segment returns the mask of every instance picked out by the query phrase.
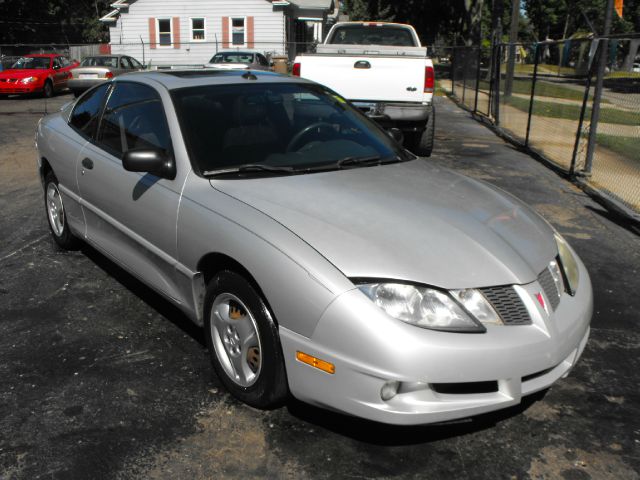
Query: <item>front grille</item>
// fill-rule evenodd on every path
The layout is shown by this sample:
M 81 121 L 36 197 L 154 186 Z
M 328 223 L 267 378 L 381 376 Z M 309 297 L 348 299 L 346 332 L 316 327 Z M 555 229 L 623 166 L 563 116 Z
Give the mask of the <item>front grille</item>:
M 538 277 L 538 281 L 540 284 L 546 296 L 550 303 L 552 310 L 555 311 L 558 306 L 560 302 L 560 294 L 557 287 L 553 277 L 548 267 L 542 271 Z
M 527 310 L 520 297 L 512 286 L 501 286 L 484 288 L 480 289 L 482 293 L 495 309 L 505 325 L 526 325 L 531 323 L 531 319 Z

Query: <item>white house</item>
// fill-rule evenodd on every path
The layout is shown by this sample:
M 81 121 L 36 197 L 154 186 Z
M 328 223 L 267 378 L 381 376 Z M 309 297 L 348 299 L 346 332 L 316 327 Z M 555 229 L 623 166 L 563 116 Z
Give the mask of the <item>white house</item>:
M 272 54 L 287 54 L 292 59 L 297 52 L 305 50 L 310 42 L 321 41 L 329 26 L 337 20 L 339 7 L 339 0 L 117 0 L 110 6 L 114 9 L 99 20 L 109 25 L 111 51 L 115 54 L 126 54 L 152 65 L 192 65 L 206 63 L 218 50 L 230 48 L 253 49 Z

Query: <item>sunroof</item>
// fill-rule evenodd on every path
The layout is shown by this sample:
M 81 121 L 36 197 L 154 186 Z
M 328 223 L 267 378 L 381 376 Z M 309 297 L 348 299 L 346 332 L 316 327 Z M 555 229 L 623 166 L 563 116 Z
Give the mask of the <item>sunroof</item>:
M 200 70 L 170 70 L 157 72 L 183 78 L 196 77 L 232 76 L 241 76 L 250 71 L 254 74 L 258 73 L 261 75 L 274 75 L 273 73 L 264 71 L 248 70 L 243 69 L 241 70 L 228 70 L 206 69 Z
M 171 70 L 157 71 L 160 73 L 174 76 L 179 77 L 197 77 L 220 76 L 237 76 L 237 72 L 235 72 L 228 70 L 201 69 L 200 69 L 198 70 Z

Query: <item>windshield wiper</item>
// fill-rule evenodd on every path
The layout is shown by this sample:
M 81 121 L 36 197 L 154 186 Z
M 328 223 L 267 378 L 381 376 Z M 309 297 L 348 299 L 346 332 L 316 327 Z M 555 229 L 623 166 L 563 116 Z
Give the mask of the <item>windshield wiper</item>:
M 247 164 L 236 167 L 216 170 L 211 170 L 203 172 L 203 175 L 207 177 L 214 177 L 234 174 L 239 173 L 258 173 L 263 172 L 268 173 L 293 174 L 294 170 L 290 167 L 280 166 L 274 166 L 259 164 Z
M 341 159 L 335 162 L 335 165 L 339 168 L 343 168 L 347 166 L 363 165 L 372 164 L 381 164 L 381 157 L 378 155 L 372 155 L 370 156 L 357 157 L 355 156 L 349 156 Z

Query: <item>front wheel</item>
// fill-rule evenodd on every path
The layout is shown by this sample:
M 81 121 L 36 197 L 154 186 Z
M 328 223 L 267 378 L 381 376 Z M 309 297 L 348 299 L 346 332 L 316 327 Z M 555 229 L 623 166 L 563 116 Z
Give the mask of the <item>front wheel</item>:
M 53 172 L 48 172 L 45 177 L 44 190 L 44 198 L 49 227 L 55 242 L 62 248 L 66 250 L 73 250 L 78 248 L 80 243 L 79 239 L 73 235 L 68 224 L 62 197 L 59 190 L 58 182 Z
M 46 80 L 43 89 L 43 93 L 44 97 L 49 98 L 53 97 L 54 91 L 52 81 L 48 80 Z
M 208 284 L 205 299 L 205 335 L 213 367 L 218 377 L 232 395 L 249 405 L 258 408 L 273 408 L 283 403 L 288 394 L 285 367 L 276 324 L 262 297 L 244 277 L 233 271 L 221 271 Z

